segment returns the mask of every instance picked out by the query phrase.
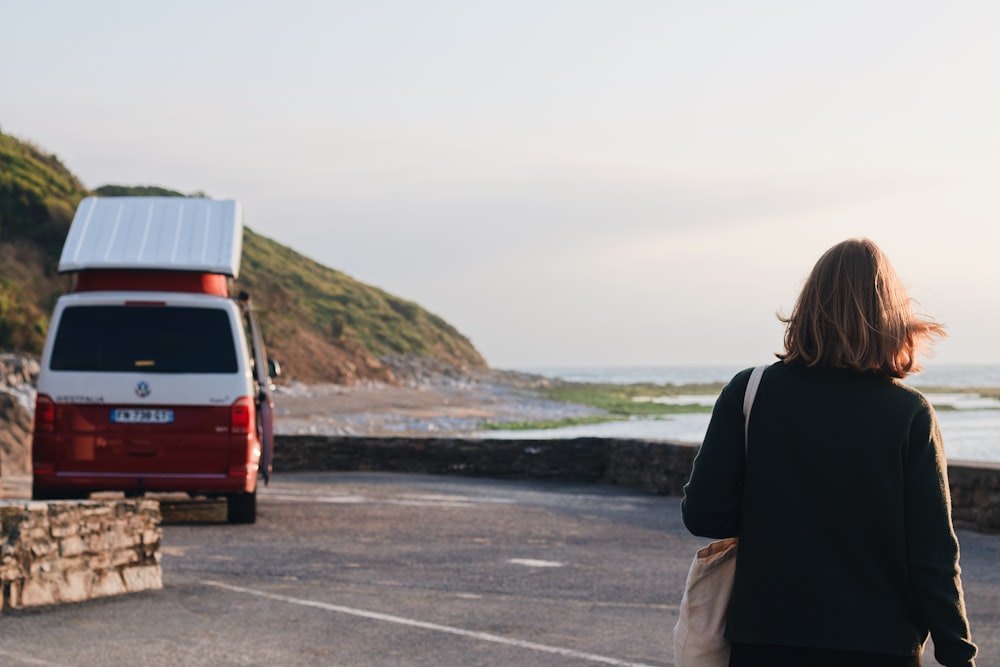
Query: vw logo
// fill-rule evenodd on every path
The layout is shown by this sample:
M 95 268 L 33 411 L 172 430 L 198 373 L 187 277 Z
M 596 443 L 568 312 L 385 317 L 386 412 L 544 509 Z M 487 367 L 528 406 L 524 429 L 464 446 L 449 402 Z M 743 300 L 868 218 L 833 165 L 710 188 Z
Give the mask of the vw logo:
M 136 395 L 142 398 L 147 397 L 151 392 L 151 388 L 149 384 L 144 381 L 140 381 L 136 386 L 135 391 Z

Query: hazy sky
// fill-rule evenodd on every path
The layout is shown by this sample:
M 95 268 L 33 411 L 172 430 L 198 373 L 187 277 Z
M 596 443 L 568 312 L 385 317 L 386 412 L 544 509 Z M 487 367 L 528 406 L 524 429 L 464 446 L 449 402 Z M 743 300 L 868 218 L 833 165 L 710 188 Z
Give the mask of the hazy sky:
M 835 2 L 690 0 L 216 1 L 0 0 L 0 129 L 56 154 L 90 188 L 109 183 L 160 186 L 242 201 L 247 226 L 329 266 L 427 307 L 458 327 L 496 367 L 554 365 L 759 364 L 780 348 L 783 330 L 774 313 L 789 312 L 804 278 L 824 249 L 850 236 L 867 236 L 883 246 L 922 310 L 945 322 L 950 334 L 930 363 L 1000 362 L 1000 85 L 1000 2 L 848 0 Z

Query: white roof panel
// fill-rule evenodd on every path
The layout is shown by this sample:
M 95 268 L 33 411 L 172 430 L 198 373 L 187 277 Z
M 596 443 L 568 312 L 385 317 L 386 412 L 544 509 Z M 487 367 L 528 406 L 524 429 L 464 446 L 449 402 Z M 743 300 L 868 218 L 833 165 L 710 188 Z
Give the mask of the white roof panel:
M 179 197 L 87 197 L 80 203 L 65 241 L 58 268 L 59 272 L 73 272 L 88 269 L 158 269 L 206 272 L 238 277 L 243 231 L 242 208 L 237 201 Z

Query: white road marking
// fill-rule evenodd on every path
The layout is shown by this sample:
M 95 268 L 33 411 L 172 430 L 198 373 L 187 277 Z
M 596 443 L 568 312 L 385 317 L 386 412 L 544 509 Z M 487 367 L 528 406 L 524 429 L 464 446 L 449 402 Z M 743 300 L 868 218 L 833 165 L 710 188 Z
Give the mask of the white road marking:
M 355 494 L 331 495 L 315 495 L 281 492 L 268 492 L 261 495 L 262 498 L 291 502 L 335 504 L 376 504 L 421 507 L 456 508 L 466 508 L 473 507 L 478 504 L 513 504 L 511 500 L 499 498 L 476 498 L 458 495 L 420 494 L 403 494 L 396 498 L 378 498 Z
M 42 667 L 70 667 L 63 663 L 55 663 L 39 659 L 8 652 L 0 648 L 0 656 L 9 658 L 31 665 L 38 665 Z
M 513 558 L 515 559 L 508 559 L 507 563 L 522 565 L 530 567 L 547 568 L 562 567 L 566 564 L 560 562 L 531 559 Z
M 187 554 L 187 548 L 181 547 L 169 546 L 165 546 L 161 545 L 159 550 L 162 555 L 173 557 L 185 557 Z
M 322 495 L 310 496 L 302 494 L 286 494 L 272 493 L 261 494 L 261 498 L 285 501 L 302 502 L 332 503 L 339 504 L 361 504 L 370 500 L 361 495 Z
M 614 658 L 531 642 L 509 638 L 494 634 L 474 631 L 365 610 L 287 596 L 249 588 L 235 586 L 212 580 L 203 580 L 201 584 L 235 592 L 247 594 L 267 599 L 370 619 L 445 633 L 521 648 L 620 667 L 657 667 L 652 665 L 627 661 Z

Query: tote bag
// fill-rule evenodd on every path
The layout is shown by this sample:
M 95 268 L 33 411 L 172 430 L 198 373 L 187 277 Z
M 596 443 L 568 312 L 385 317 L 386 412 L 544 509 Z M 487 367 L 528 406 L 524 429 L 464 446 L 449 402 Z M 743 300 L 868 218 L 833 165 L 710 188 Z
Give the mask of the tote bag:
M 674 629 L 675 667 L 727 667 L 729 662 L 730 646 L 724 635 L 727 611 L 732 592 L 735 573 L 738 538 L 733 537 L 714 542 L 698 551 L 690 567 L 679 609 L 678 621 Z M 745 418 L 744 444 L 746 449 L 750 413 L 760 380 L 766 366 L 758 366 L 752 372 L 745 392 L 743 409 Z

